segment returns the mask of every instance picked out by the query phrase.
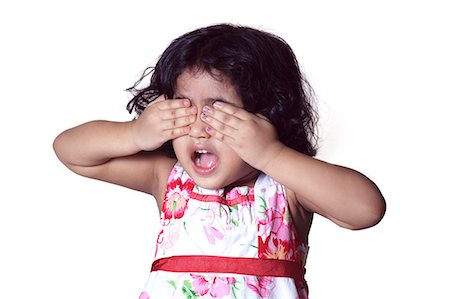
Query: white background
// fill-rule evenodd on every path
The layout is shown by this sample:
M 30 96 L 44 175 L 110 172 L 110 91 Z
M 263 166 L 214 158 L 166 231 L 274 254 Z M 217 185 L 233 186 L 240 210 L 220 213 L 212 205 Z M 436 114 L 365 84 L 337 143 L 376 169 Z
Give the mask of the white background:
M 124 108 L 130 96 L 123 90 L 132 85 L 147 65 L 153 64 L 172 39 L 195 28 L 221 22 L 232 22 L 256 27 L 282 36 L 294 49 L 305 73 L 317 94 L 321 112 L 321 149 L 318 158 L 360 170 L 376 182 L 385 196 L 388 206 L 387 215 L 377 227 L 361 231 L 349 231 L 338 227 L 317 215 L 311 233 L 307 275 L 313 299 L 342 298 L 450 298 L 448 283 L 449 255 L 448 182 L 449 170 L 448 119 L 450 53 L 449 38 L 449 11 L 442 1 L 311 1 L 298 1 L 296 5 L 278 1 L 157 1 L 27 1 L 0 2 L 0 74 L 1 126 L 0 167 L 2 175 L 0 185 L 0 298 L 137 298 L 147 277 L 153 254 L 158 213 L 152 197 L 119 187 L 79 177 L 62 166 L 53 154 L 52 141 L 63 130 L 92 119 L 127 120 L 131 117 Z

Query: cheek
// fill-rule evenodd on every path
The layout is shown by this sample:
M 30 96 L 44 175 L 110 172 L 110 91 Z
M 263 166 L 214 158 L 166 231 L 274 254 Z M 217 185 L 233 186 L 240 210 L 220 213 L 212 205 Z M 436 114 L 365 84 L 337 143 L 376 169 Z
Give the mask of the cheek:
M 174 149 L 179 147 L 180 142 L 178 137 L 177 139 L 176 137 L 176 139 L 172 140 L 172 145 Z
M 243 162 L 239 155 L 232 149 L 228 146 L 224 144 L 222 146 L 222 153 L 221 151 L 222 158 L 223 158 L 229 163 L 235 166 L 238 165 Z
M 179 160 L 183 158 L 183 153 L 186 152 L 182 150 L 186 149 L 186 144 L 183 139 L 184 139 L 184 137 L 180 137 L 172 141 L 172 145 L 176 156 L 178 160 Z

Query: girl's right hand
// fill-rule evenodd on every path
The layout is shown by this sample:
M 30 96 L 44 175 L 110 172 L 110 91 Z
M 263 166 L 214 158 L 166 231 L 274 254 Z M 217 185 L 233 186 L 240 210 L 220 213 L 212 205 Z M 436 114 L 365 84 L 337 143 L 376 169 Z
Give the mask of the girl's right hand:
M 172 139 L 188 134 L 190 130 L 190 125 L 196 120 L 197 114 L 197 110 L 188 99 L 175 99 L 167 100 L 164 95 L 161 95 L 144 110 L 138 118 L 134 121 L 133 128 L 133 139 L 139 149 L 145 151 L 152 151 L 160 147 L 166 142 Z

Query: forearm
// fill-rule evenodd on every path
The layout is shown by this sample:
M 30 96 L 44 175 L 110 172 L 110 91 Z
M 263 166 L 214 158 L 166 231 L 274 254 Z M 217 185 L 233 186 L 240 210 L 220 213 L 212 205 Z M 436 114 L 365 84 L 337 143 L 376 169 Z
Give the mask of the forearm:
M 114 122 L 98 120 L 89 122 L 67 130 L 60 134 L 54 141 L 54 149 L 59 159 L 70 168 L 70 166 L 75 166 L 86 167 L 99 165 L 104 163 L 113 158 L 127 156 L 134 154 L 140 151 L 133 141 L 131 132 L 132 128 L 132 122 Z
M 369 227 L 376 224 L 383 217 L 385 206 L 384 199 L 375 184 L 362 174 L 353 170 L 321 161 L 302 154 L 287 147 L 282 147 L 278 153 L 262 170 L 294 192 L 299 203 L 306 209 L 324 216 L 344 227 L 355 229 Z

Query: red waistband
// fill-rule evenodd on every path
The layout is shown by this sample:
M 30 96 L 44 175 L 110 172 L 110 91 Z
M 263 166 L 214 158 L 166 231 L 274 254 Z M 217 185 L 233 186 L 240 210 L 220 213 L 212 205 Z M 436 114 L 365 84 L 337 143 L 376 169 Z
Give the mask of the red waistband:
M 285 277 L 292 278 L 296 281 L 297 285 L 304 286 L 304 269 L 297 263 L 292 261 L 273 259 L 244 258 L 238 257 L 205 256 L 201 255 L 186 255 L 184 256 L 174 256 L 155 260 L 152 265 L 152 271 L 163 270 L 173 272 L 188 272 L 227 273 L 231 273 L 247 275 L 262 276 Z

